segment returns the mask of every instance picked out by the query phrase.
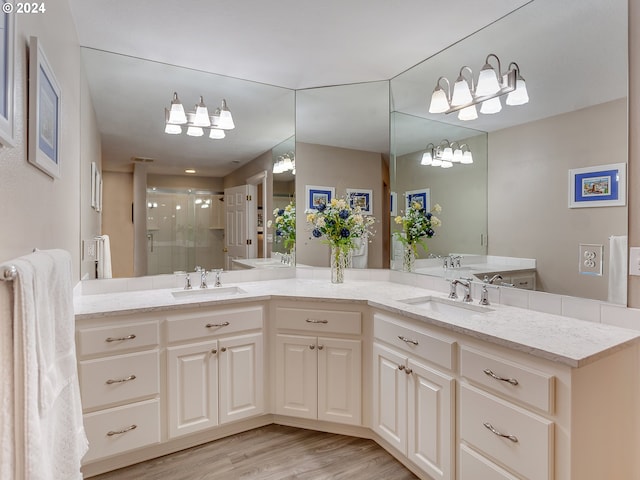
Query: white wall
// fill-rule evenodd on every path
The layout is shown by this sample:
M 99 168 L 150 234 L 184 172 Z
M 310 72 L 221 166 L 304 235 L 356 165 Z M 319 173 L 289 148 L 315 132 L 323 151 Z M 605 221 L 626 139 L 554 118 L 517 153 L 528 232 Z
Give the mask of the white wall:
M 12 148 L 1 148 L 0 153 L 0 164 L 2 168 L 0 183 L 0 261 L 8 261 L 15 257 L 30 253 L 34 249 L 62 248 L 70 252 L 74 261 L 75 281 L 80 278 L 81 171 L 88 171 L 80 166 L 90 164 L 95 158 L 81 157 L 80 126 L 81 104 L 88 100 L 86 89 L 82 88 L 82 74 L 79 45 L 68 2 L 64 1 L 47 2 L 45 14 L 17 15 L 15 69 L 15 109 L 16 145 Z M 61 137 L 60 146 L 61 178 L 54 180 L 27 162 L 27 145 L 28 39 L 31 34 L 38 37 L 61 88 Z
M 495 132 L 489 134 L 489 187 L 488 191 L 489 215 L 489 254 L 530 258 L 536 258 L 538 275 L 537 287 L 546 291 L 607 301 L 608 283 L 608 236 L 627 234 L 627 209 L 622 207 L 568 209 L 568 169 L 622 162 L 627 160 L 627 103 L 625 98 L 600 105 Z M 578 249 L 580 243 L 605 245 L 605 269 L 602 277 L 578 274 Z

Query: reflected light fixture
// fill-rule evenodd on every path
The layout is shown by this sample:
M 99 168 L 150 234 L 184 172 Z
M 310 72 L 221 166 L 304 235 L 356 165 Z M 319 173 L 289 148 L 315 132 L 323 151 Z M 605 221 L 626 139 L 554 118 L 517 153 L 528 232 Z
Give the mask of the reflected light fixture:
M 295 156 L 294 152 L 289 152 L 282 155 L 278 156 L 273 166 L 273 173 L 276 174 L 284 173 L 290 171 L 295 175 Z
M 169 109 L 165 108 L 165 133 L 172 134 L 182 134 L 184 125 L 187 129 L 186 133 L 190 136 L 203 136 L 205 132 L 204 129 L 209 129 L 209 138 L 216 139 L 221 139 L 226 137 L 225 130 L 233 130 L 235 126 L 232 115 L 228 107 L 225 99 L 223 99 L 220 107 L 215 110 L 214 115 L 210 115 L 202 96 L 199 97 L 199 101 L 192 112 L 185 112 L 184 108 L 179 99 L 177 92 L 174 92 Z
M 467 164 L 473 164 L 473 159 L 472 154 L 467 144 L 460 144 L 457 142 L 450 142 L 444 139 L 436 147 L 432 142 L 426 146 L 421 158 L 421 165 L 445 168 L 449 168 L 453 167 L 454 163 Z
M 492 114 L 500 112 L 502 108 L 500 96 L 507 95 L 506 104 L 510 106 L 527 104 L 529 99 L 525 81 L 520 73 L 520 69 L 517 63 L 511 61 L 506 72 L 502 73 L 500 61 L 496 55 L 492 53 L 487 56 L 476 83 L 474 84 L 473 73 L 470 67 L 463 65 L 451 92 L 449 81 L 444 76 L 439 77 L 431 97 L 429 113 L 446 113 L 458 112 L 458 119 L 466 121 L 478 118 L 476 105 L 481 103 L 480 114 Z M 494 59 L 497 64 L 497 69 L 489 62 Z

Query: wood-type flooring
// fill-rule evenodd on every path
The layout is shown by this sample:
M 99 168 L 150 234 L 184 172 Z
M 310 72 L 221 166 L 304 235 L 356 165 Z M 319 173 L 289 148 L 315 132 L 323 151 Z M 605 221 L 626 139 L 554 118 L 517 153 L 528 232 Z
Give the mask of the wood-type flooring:
M 314 480 L 342 479 L 359 480 L 407 480 L 418 478 L 374 442 L 370 440 L 278 425 L 269 425 L 141 463 L 93 477 L 90 480 L 289 480 L 297 479 Z

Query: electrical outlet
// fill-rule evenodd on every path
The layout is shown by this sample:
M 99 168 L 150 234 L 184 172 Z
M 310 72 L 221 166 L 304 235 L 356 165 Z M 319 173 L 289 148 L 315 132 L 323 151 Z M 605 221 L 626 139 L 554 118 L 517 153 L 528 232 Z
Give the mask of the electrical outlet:
M 96 240 L 83 240 L 83 259 L 89 261 L 97 259 L 96 244 Z
M 587 244 L 580 244 L 579 249 L 579 274 L 602 276 L 603 265 L 602 263 L 603 249 L 603 245 Z

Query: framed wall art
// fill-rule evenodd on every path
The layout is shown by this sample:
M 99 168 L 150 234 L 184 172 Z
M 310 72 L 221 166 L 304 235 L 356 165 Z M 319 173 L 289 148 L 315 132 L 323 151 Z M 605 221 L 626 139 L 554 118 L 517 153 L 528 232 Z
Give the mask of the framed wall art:
M 621 163 L 611 164 L 573 169 L 569 169 L 569 200 L 568 204 L 569 208 L 620 206 L 626 205 L 626 163 Z
M 335 187 L 330 187 L 316 186 L 306 185 L 305 187 L 306 209 L 316 209 L 319 204 L 323 203 L 326 205 L 330 203 L 332 199 L 335 195 Z
M 409 206 L 416 202 L 421 205 L 421 207 L 428 211 L 430 210 L 430 189 L 426 189 L 414 190 L 405 192 L 405 209 L 408 210 Z
M 52 177 L 60 179 L 60 119 L 61 99 L 60 88 L 52 69 L 48 62 L 40 42 L 37 37 L 31 36 L 30 41 L 29 64 L 29 130 L 28 134 L 29 146 L 28 161 Z
M 0 144 L 6 147 L 12 147 L 15 145 L 14 118 L 14 68 L 15 44 L 15 15 L 6 12 L 5 5 L 13 6 L 8 2 L 1 0 L 3 7 L 3 11 L 0 18 L 0 126 Z
M 395 192 L 390 192 L 390 215 L 393 217 L 397 216 L 397 193 Z
M 346 191 L 347 198 L 349 199 L 350 206 L 352 209 L 358 206 L 361 210 L 361 213 L 368 215 L 372 215 L 373 213 L 372 199 L 373 191 L 371 190 L 355 189 L 351 189 L 347 188 Z

